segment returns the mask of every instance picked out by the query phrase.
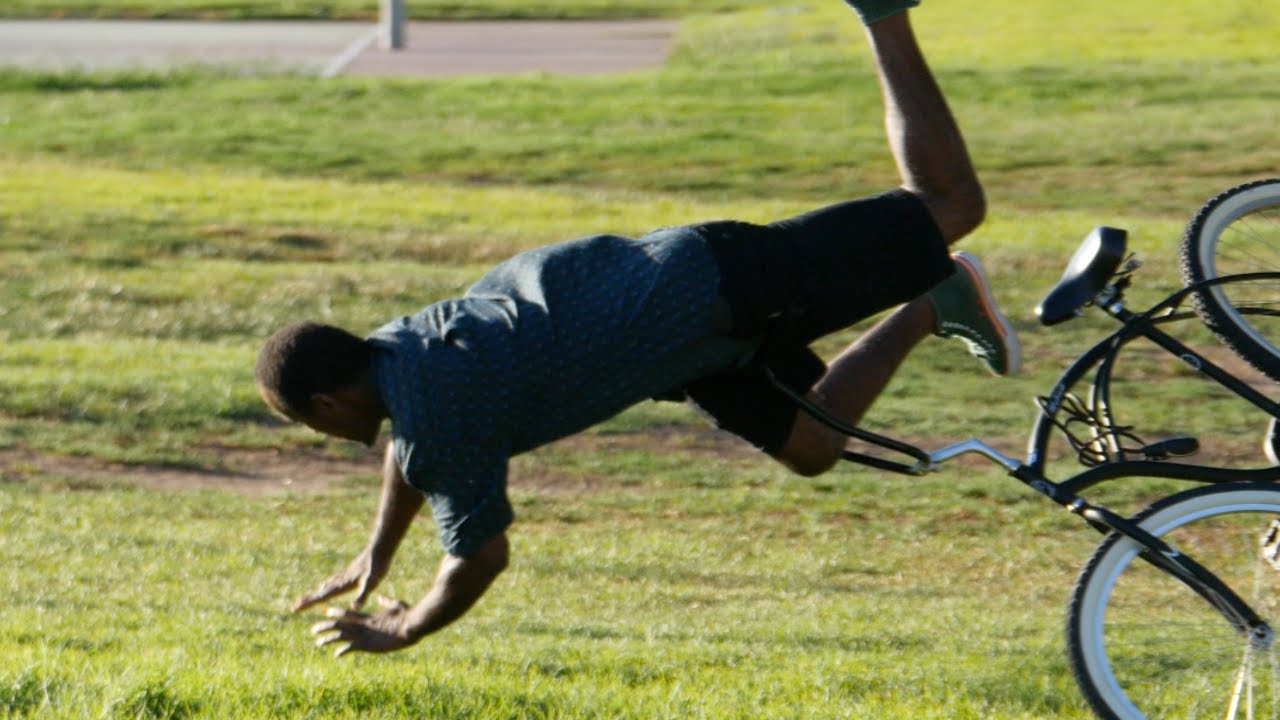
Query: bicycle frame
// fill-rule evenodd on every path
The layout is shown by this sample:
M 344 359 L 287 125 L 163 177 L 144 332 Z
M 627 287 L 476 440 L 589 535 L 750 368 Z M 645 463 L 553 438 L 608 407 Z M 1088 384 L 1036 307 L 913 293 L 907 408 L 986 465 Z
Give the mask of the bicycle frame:
M 1107 426 L 1111 426 L 1110 381 L 1115 360 L 1124 345 L 1138 338 L 1145 338 L 1182 360 L 1192 368 L 1273 417 L 1280 417 L 1280 405 L 1258 392 L 1206 357 L 1159 329 L 1156 325 L 1188 318 L 1187 314 L 1157 314 L 1177 307 L 1185 297 L 1206 287 L 1255 280 L 1280 280 L 1280 273 L 1273 272 L 1231 276 L 1203 282 L 1180 290 L 1145 312 L 1137 314 L 1128 311 L 1123 304 L 1122 294 L 1111 285 L 1103 294 L 1113 294 L 1113 298 L 1098 305 L 1107 313 L 1121 322 L 1121 327 L 1082 355 L 1063 373 L 1042 408 L 1031 433 L 1026 466 L 1032 475 L 1043 478 L 1046 452 L 1064 398 L 1094 367 L 1098 368 L 1091 405 L 1102 408 Z M 1053 486 L 1069 496 L 1106 480 L 1138 475 L 1204 482 L 1254 481 L 1276 479 L 1278 469 L 1271 467 L 1249 470 L 1167 463 L 1158 461 L 1117 459 L 1104 462 Z
M 1004 467 L 1011 476 L 1079 516 L 1100 532 L 1120 532 L 1140 545 L 1143 559 L 1174 576 L 1206 600 L 1255 645 L 1269 646 L 1275 637 L 1272 629 L 1252 608 L 1218 578 L 1195 561 L 1116 513 L 1079 497 L 1080 492 L 1105 481 L 1132 476 L 1155 477 L 1206 483 L 1275 480 L 1280 478 L 1280 468 L 1239 469 L 1125 458 L 1126 451 L 1120 448 L 1110 402 L 1111 373 L 1121 348 L 1135 339 L 1144 338 L 1186 362 L 1192 368 L 1273 417 L 1280 418 L 1280 406 L 1221 367 L 1157 327 L 1161 324 L 1189 318 L 1190 314 L 1173 312 L 1188 295 L 1215 285 L 1256 280 L 1280 280 L 1280 272 L 1251 273 L 1208 280 L 1179 290 L 1142 314 L 1126 310 L 1122 297 L 1131 269 L 1096 295 L 1091 302 L 1121 323 L 1120 327 L 1080 356 L 1062 374 L 1049 396 L 1041 399 L 1041 411 L 1035 420 L 1028 442 L 1028 454 L 1025 462 L 1010 458 L 976 437 L 933 452 L 844 423 L 779 381 L 766 367 L 770 381 L 805 411 L 832 428 L 851 437 L 914 458 L 913 465 L 846 450 L 843 459 L 890 472 L 919 476 L 939 470 L 943 463 L 962 454 L 976 453 Z M 1094 436 L 1090 444 L 1099 444 L 1103 455 L 1095 465 L 1059 483 L 1046 478 L 1047 448 L 1055 429 L 1066 429 L 1057 420 L 1072 389 L 1097 369 L 1088 406 Z

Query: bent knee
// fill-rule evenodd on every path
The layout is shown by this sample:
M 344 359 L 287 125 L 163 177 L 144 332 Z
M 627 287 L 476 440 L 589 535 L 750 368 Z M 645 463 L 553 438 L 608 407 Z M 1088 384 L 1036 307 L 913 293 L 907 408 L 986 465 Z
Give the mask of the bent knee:
M 833 468 L 839 458 L 836 454 L 828 456 L 809 456 L 797 458 L 788 458 L 778 457 L 779 461 L 791 471 L 803 477 L 818 477 Z
M 982 224 L 986 217 L 987 208 L 985 191 L 975 177 L 972 181 L 961 183 L 945 192 L 937 192 L 923 195 L 923 199 L 938 226 L 947 244 L 951 244 L 969 234 Z
M 829 471 L 839 460 L 843 451 L 845 437 L 824 427 L 817 427 L 808 422 L 800 421 L 789 437 L 783 448 L 772 456 L 794 473 L 806 477 L 814 477 Z

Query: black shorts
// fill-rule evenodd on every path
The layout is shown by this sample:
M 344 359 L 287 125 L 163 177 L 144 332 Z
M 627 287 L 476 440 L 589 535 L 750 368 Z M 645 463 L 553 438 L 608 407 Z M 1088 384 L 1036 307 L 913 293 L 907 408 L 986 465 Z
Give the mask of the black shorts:
M 803 395 L 825 372 L 826 364 L 807 347 L 812 341 L 921 295 L 955 271 L 943 237 L 925 204 L 909 191 L 897 190 L 869 198 L 838 204 L 765 226 L 731 221 L 707 223 L 694 228 L 708 241 L 721 273 L 721 292 L 730 310 L 733 336 L 765 338 L 757 363 L 694 381 L 683 388 L 690 401 L 722 428 L 738 435 L 774 456 L 781 450 L 795 421 L 796 405 L 769 382 L 760 366 L 768 366 L 783 383 Z

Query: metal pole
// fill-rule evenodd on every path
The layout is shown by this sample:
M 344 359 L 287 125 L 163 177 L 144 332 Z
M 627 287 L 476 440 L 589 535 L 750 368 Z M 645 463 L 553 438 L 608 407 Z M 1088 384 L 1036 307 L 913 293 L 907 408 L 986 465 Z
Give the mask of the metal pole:
M 380 15 L 378 39 L 379 49 L 392 51 L 404 49 L 406 43 L 405 30 L 406 21 L 405 0 L 380 0 Z

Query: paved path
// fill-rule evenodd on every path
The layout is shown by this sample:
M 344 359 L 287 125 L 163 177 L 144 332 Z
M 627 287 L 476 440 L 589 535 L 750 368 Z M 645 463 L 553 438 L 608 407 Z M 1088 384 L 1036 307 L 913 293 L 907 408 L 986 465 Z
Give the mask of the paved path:
M 372 23 L 344 22 L 58 21 L 0 21 L 0 65 L 50 69 L 90 69 L 161 68 L 195 64 L 210 64 L 259 69 L 291 70 L 317 74 L 418 75 L 501 74 L 527 72 L 596 74 L 659 66 L 665 61 L 677 25 L 674 21 L 649 20 L 617 22 L 520 21 L 516 22 L 411 22 L 407 29 L 407 48 L 392 53 L 376 48 Z

